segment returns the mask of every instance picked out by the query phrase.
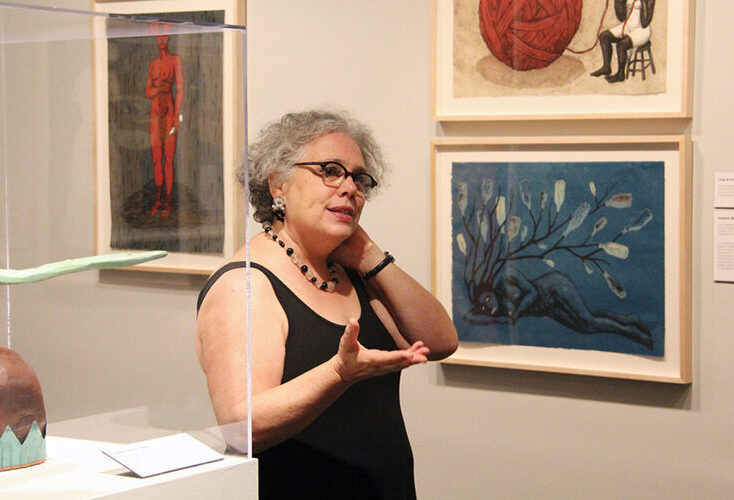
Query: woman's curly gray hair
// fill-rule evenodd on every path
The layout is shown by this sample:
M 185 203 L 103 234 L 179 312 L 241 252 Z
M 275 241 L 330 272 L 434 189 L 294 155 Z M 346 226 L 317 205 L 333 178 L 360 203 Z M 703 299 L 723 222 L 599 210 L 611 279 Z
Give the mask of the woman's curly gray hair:
M 271 174 L 275 180 L 280 181 L 289 177 L 294 169 L 293 164 L 299 160 L 305 146 L 317 138 L 330 133 L 341 132 L 350 136 L 360 148 L 364 158 L 366 171 L 376 179 L 379 183 L 386 168 L 381 149 L 375 140 L 370 129 L 344 112 L 312 110 L 286 114 L 278 121 L 268 124 L 261 130 L 258 138 L 249 148 L 247 172 L 243 166 L 237 172 L 237 180 L 244 185 L 246 174 L 250 193 L 250 202 L 254 209 L 254 217 L 257 222 L 273 221 L 273 214 L 271 206 L 273 201 L 270 191 L 269 178 Z

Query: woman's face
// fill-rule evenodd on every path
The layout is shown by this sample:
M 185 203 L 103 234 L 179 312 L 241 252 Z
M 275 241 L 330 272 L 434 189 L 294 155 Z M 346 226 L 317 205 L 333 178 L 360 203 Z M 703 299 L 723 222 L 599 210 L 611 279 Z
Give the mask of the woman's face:
M 357 227 L 365 200 L 364 194 L 358 191 L 351 177 L 347 177 L 339 187 L 327 186 L 320 174 L 322 168 L 317 165 L 294 167 L 292 175 L 273 191 L 273 196 L 284 196 L 286 204 L 286 224 L 290 231 L 310 236 L 333 237 L 342 241 L 350 236 Z M 335 161 L 340 163 L 351 173 L 365 170 L 363 156 L 359 147 L 349 135 L 339 132 L 324 135 L 314 140 L 305 147 L 297 162 L 314 162 Z

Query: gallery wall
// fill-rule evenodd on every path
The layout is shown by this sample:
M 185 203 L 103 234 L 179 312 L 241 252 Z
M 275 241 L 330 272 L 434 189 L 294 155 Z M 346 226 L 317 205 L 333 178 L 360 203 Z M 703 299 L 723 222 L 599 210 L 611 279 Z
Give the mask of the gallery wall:
M 430 139 L 447 136 L 623 135 L 685 133 L 693 137 L 693 356 L 693 384 L 680 385 L 435 364 L 411 368 L 404 373 L 401 391 L 404 415 L 415 455 L 417 488 L 420 499 L 543 498 L 725 498 L 734 495 L 731 465 L 734 460 L 734 384 L 730 368 L 733 355 L 734 285 L 712 282 L 713 172 L 729 170 L 730 114 L 734 109 L 730 80 L 734 73 L 728 47 L 731 38 L 727 2 L 696 2 L 694 120 L 438 123 L 431 120 L 431 7 L 426 0 L 335 1 L 249 0 L 248 4 L 248 113 L 250 134 L 287 111 L 322 106 L 348 110 L 372 126 L 393 167 L 388 186 L 365 210 L 362 224 L 376 241 L 396 257 L 398 264 L 428 288 L 431 284 L 431 248 Z M 24 343 L 43 381 L 51 417 L 70 418 L 78 412 L 131 406 L 162 389 L 186 409 L 206 415 L 197 402 L 207 397 L 193 352 L 194 306 L 200 278 L 116 272 L 87 275 L 89 289 L 74 296 L 74 290 L 49 288 L 44 298 L 54 304 L 38 327 L 60 326 L 81 303 L 105 325 L 105 333 L 67 330 L 66 338 L 50 338 L 56 353 Z M 57 84 L 83 93 L 91 89 L 88 48 L 79 47 L 79 57 L 65 66 L 69 74 Z M 69 114 L 68 140 L 53 144 L 74 144 L 75 137 L 92 132 L 91 109 L 67 103 Z M 65 0 L 63 7 L 88 8 L 87 0 Z M 69 368 L 74 363 L 99 369 L 93 375 Z M 48 203 L 72 204 L 71 200 L 56 192 Z M 152 377 L 160 386 L 153 390 L 137 384 Z M 125 360 L 113 355 L 123 347 L 132 354 Z M 76 238 L 85 238 L 85 229 L 74 228 Z M 84 145 L 71 156 L 86 157 Z M 88 208 L 87 200 L 72 200 Z
M 727 168 L 727 114 L 734 102 L 724 86 L 732 68 L 723 48 L 727 30 L 722 19 L 725 7 L 715 2 L 698 1 L 694 116 L 693 120 L 440 123 L 431 120 L 431 7 L 426 1 L 335 2 L 326 0 L 297 3 L 285 1 L 248 2 L 249 45 L 249 117 L 252 130 L 288 110 L 325 104 L 348 109 L 373 126 L 393 165 L 392 185 L 365 210 L 364 225 L 380 245 L 395 255 L 399 264 L 428 288 L 431 279 L 430 184 L 430 140 L 435 137 L 484 136 L 692 134 L 694 142 L 693 278 L 693 384 L 682 386 L 588 377 L 433 364 L 405 371 L 402 389 L 403 408 L 415 455 L 418 496 L 425 499 L 472 498 L 675 498 L 731 496 L 734 485 L 729 473 L 732 457 L 732 383 L 726 356 L 734 347 L 726 325 L 732 322 L 733 285 L 712 283 L 712 172 Z

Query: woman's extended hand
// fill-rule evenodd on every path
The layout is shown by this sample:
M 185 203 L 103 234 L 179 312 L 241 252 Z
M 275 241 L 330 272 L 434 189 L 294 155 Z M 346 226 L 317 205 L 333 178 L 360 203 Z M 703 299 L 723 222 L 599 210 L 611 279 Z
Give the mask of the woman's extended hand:
M 358 342 L 359 326 L 357 321 L 352 319 L 348 323 L 341 338 L 337 355 L 332 358 L 336 365 L 337 372 L 344 381 L 350 384 L 367 378 L 401 370 L 413 365 L 428 362 L 429 349 L 421 341 L 417 341 L 407 349 L 391 351 L 386 351 L 366 348 Z

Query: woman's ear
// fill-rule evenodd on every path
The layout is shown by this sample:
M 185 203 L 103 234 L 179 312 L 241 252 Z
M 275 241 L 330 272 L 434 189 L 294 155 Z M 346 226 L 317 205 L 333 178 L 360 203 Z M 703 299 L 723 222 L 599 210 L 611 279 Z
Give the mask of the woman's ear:
M 269 187 L 271 195 L 273 199 L 277 198 L 279 196 L 283 196 L 284 192 L 285 183 L 283 179 L 278 177 L 274 174 L 270 174 L 268 178 Z

